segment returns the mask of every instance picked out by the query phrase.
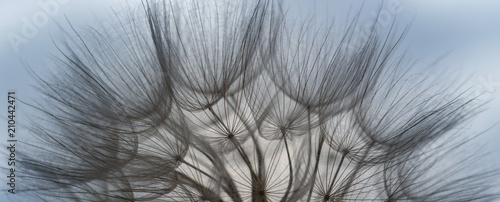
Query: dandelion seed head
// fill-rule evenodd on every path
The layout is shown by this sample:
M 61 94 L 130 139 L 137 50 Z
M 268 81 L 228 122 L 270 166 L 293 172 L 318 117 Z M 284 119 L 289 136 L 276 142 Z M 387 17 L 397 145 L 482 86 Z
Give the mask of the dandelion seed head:
M 30 180 L 26 192 L 48 201 L 61 197 L 68 200 L 107 201 L 386 201 L 402 200 L 425 201 L 463 201 L 496 199 L 499 195 L 489 192 L 488 178 L 499 174 L 493 171 L 468 173 L 476 163 L 466 156 L 463 162 L 451 162 L 463 145 L 471 141 L 459 130 L 479 110 L 467 93 L 450 93 L 446 87 L 433 92 L 434 83 L 417 79 L 408 73 L 411 65 L 395 52 L 406 34 L 390 26 L 370 29 L 368 33 L 358 33 L 359 16 L 347 21 L 344 29 L 334 30 L 334 25 L 290 22 L 283 2 L 270 0 L 246 1 L 192 1 L 188 2 L 145 0 L 128 20 L 119 20 L 108 29 L 81 31 L 72 26 L 67 39 L 60 44 L 61 57 L 55 57 L 54 64 L 61 68 L 48 79 L 37 76 L 44 101 L 30 105 L 40 113 L 38 123 L 34 123 L 31 131 L 44 145 L 29 144 L 34 154 L 21 153 L 22 177 Z

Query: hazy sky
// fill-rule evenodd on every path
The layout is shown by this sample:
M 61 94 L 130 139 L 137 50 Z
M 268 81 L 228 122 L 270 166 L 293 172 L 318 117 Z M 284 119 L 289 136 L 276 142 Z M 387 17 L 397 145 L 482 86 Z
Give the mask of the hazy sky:
M 484 93 L 484 99 L 492 100 L 486 105 L 487 110 L 471 123 L 470 130 L 478 133 L 488 128 L 493 127 L 479 139 L 488 143 L 486 148 L 491 152 L 491 160 L 500 155 L 500 126 L 491 127 L 500 120 L 500 1 L 488 0 L 417 0 L 410 1 L 388 0 L 382 5 L 377 1 L 368 1 L 364 3 L 362 14 L 367 17 L 380 10 L 382 16 L 390 20 L 396 19 L 397 26 L 403 27 L 411 25 L 404 43 L 410 55 L 416 57 L 434 57 L 438 54 L 450 53 L 435 69 L 449 68 L 453 72 L 461 72 L 462 76 L 469 78 L 470 89 L 477 94 Z M 0 96 L 5 98 L 8 90 L 15 90 L 19 98 L 29 100 L 34 92 L 30 86 L 35 84 L 26 67 L 25 63 L 37 72 L 42 72 L 50 69 L 50 63 L 47 56 L 56 51 L 50 36 L 58 37 L 57 22 L 64 25 L 66 16 L 75 27 L 90 26 L 114 15 L 111 8 L 120 13 L 123 7 L 115 2 L 125 1 L 77 0 L 38 0 L 20 1 L 0 0 Z M 362 5 L 362 1 L 320 0 L 287 0 L 290 13 L 304 11 L 298 17 L 312 16 L 322 18 L 334 16 L 341 23 L 344 15 L 354 15 Z M 6 131 L 6 110 L 1 110 L 0 130 Z M 0 134 L 0 145 L 6 145 L 6 136 L 5 132 Z M 0 109 L 6 109 L 6 99 L 1 99 Z M 21 114 L 27 108 L 20 105 Z M 137 1 L 128 1 L 137 6 Z M 1 150 L 1 155 L 6 155 L 6 151 Z M 442 79 L 447 79 L 447 75 L 443 75 Z M 500 160 L 496 160 L 497 165 L 500 165 Z M 1 177 L 0 182 L 5 180 Z

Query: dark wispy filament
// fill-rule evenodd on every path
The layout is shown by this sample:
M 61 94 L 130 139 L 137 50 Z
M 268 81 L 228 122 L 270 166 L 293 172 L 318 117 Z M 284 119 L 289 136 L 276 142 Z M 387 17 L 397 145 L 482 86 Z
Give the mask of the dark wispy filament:
M 403 34 L 393 30 L 371 30 L 368 37 L 356 49 L 349 46 L 362 36 L 355 32 L 359 20 L 357 16 L 341 33 L 332 26 L 320 29 L 307 23 L 289 23 L 281 1 L 265 0 L 247 1 L 193 1 L 179 2 L 150 0 L 141 4 L 142 13 L 120 20 L 108 30 L 77 31 L 71 25 L 66 34 L 72 38 L 58 44 L 61 54 L 53 63 L 61 69 L 51 77 L 39 79 L 43 100 L 31 105 L 40 112 L 37 120 L 33 122 L 32 133 L 41 140 L 22 156 L 22 179 L 30 179 L 23 193 L 32 194 L 44 200 L 93 201 L 363 201 L 456 201 L 491 200 L 498 196 L 490 192 L 487 178 L 497 173 L 491 171 L 469 172 L 473 164 L 465 161 L 449 165 L 447 159 L 469 140 L 457 130 L 477 112 L 477 107 L 465 93 L 437 91 L 424 80 L 412 80 L 402 58 L 395 55 Z M 438 166 L 441 162 L 451 168 L 445 172 Z

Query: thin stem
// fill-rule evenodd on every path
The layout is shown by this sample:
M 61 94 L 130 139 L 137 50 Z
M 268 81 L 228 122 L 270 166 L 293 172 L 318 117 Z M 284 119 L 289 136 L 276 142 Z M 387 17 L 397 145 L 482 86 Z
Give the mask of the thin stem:
M 291 158 L 287 141 L 285 134 L 283 134 L 285 146 L 287 154 L 288 159 L 289 169 L 290 174 L 289 177 L 289 181 L 287 189 L 285 192 L 285 194 L 282 199 L 282 200 L 280 201 L 285 202 L 288 197 L 290 191 L 292 186 L 293 178 L 293 171 Z
M 325 140 L 324 136 L 321 133 L 320 135 L 320 139 L 318 144 L 318 150 L 317 152 L 315 166 L 313 172 L 312 181 L 310 187 L 311 185 L 309 192 L 307 200 L 308 202 L 312 199 L 311 198 L 314 186 L 315 180 L 317 173 L 317 172 L 319 165 L 319 161 L 323 144 Z
M 305 167 L 304 175 L 298 184 L 302 185 L 306 183 L 303 183 L 306 181 L 308 176 L 307 174 L 309 171 L 311 162 L 312 150 L 312 134 L 311 117 L 311 113 L 309 109 L 309 107 L 307 111 L 308 123 L 308 133 L 306 137 L 307 144 L 308 150 L 307 155 L 308 153 L 307 162 L 307 163 Z M 305 192 L 301 191 L 304 189 L 300 188 L 297 190 L 295 190 L 295 191 L 290 198 L 290 201 L 296 201 L 302 196 L 298 196 Z
M 186 180 L 188 182 L 179 182 L 182 184 L 186 184 L 193 188 L 197 189 L 200 193 L 204 193 L 202 192 L 207 191 L 211 193 L 210 195 L 213 196 L 217 196 L 218 198 L 214 200 L 217 201 L 223 201 L 219 196 L 219 195 L 215 193 L 207 187 L 201 184 L 195 180 L 181 172 L 177 171 L 175 171 L 176 175 L 182 179 Z
M 252 140 L 254 144 L 253 145 L 256 150 L 258 165 L 258 176 L 262 181 L 265 175 L 265 167 L 264 160 L 262 152 L 262 149 L 260 148 L 260 144 L 258 144 L 257 139 L 254 133 L 254 132 L 249 125 L 242 116 L 241 114 L 237 113 L 236 114 L 240 120 L 241 120 L 245 127 L 249 132 Z M 234 105 L 230 102 L 227 102 L 230 107 L 235 111 L 236 111 L 236 109 Z M 230 100 L 236 103 L 235 99 L 232 95 L 231 97 L 232 99 Z
M 337 168 L 336 172 L 333 178 L 328 190 L 326 194 L 329 195 L 330 195 L 331 191 L 332 190 L 337 177 L 339 172 L 341 168 L 345 158 L 347 154 L 348 153 L 343 153 L 338 167 Z
M 345 196 L 349 191 L 349 189 L 351 186 L 356 176 L 361 169 L 362 167 L 362 163 L 357 163 L 353 171 L 350 175 L 346 185 L 341 194 L 339 198 L 340 201 L 342 201 Z M 367 157 L 370 150 L 373 145 L 373 144 L 374 143 L 370 144 L 363 155 L 361 161 L 359 162 L 363 162 L 366 158 Z
M 200 152 L 209 159 L 210 162 L 219 169 L 220 169 L 223 179 L 227 184 L 229 190 L 231 194 L 227 194 L 235 201 L 242 201 L 241 197 L 238 192 L 235 185 L 233 180 L 230 176 L 227 170 L 223 165 L 223 164 L 220 160 L 217 155 L 212 156 L 204 150 L 211 151 L 210 153 L 215 153 L 212 149 L 211 147 L 205 147 L 201 148 L 198 144 L 194 144 L 191 146 Z M 203 142 L 202 140 L 196 137 L 192 137 L 190 138 L 195 138 L 197 142 Z
M 230 133 L 231 131 L 224 123 L 220 117 L 216 114 L 212 107 L 213 106 L 209 106 L 208 108 L 210 112 L 214 115 L 218 122 L 223 126 L 226 131 L 226 132 Z
M 206 176 L 215 181 L 217 181 L 217 179 L 209 174 L 202 170 L 198 167 L 195 166 L 188 162 L 184 160 L 181 160 L 181 162 L 188 166 L 189 167 L 190 167 Z
M 206 176 L 215 182 L 218 182 L 219 180 L 199 168 L 184 160 L 181 160 L 181 162 L 199 172 Z M 235 201 L 242 201 L 241 198 L 240 198 L 232 192 L 237 190 L 232 190 L 232 189 L 227 187 L 223 184 L 221 184 L 221 188 Z
M 257 175 L 256 175 L 254 170 L 251 165 L 249 158 L 241 146 L 238 141 L 237 141 L 233 138 L 229 138 L 229 139 L 236 147 L 236 149 L 240 155 L 243 159 L 245 163 L 249 169 L 253 178 L 257 178 Z M 228 133 L 232 133 L 231 132 L 221 119 L 215 112 L 211 106 L 207 108 L 209 109 L 209 110 L 215 117 Z

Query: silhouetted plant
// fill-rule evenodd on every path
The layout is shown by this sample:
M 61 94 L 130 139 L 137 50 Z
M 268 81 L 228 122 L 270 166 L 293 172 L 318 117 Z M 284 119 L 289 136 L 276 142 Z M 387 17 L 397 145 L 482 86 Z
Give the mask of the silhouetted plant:
M 332 25 L 321 29 L 306 23 L 290 23 L 279 1 L 259 0 L 255 1 L 192 1 L 175 3 L 168 1 L 143 1 L 143 13 L 128 19 L 124 19 L 105 32 L 94 29 L 69 33 L 73 38 L 59 45 L 62 55 L 54 61 L 61 69 L 51 77 L 39 79 L 45 99 L 34 106 L 44 115 L 33 123 L 33 132 L 46 145 L 34 145 L 29 154 L 23 154 L 23 178 L 33 179 L 28 191 L 46 201 L 53 197 L 65 200 L 98 201 L 133 201 L 154 200 L 177 201 L 379 201 L 452 201 L 491 200 L 497 196 L 489 192 L 489 179 L 495 172 L 470 170 L 470 160 L 451 164 L 446 159 L 471 139 L 461 135 L 460 127 L 477 112 L 477 107 L 465 93 L 438 91 L 424 79 L 413 79 L 403 57 L 394 56 L 403 34 L 395 31 L 373 29 L 358 48 L 349 47 L 361 37 L 354 29 L 358 24 L 358 17 L 340 34 L 334 34 Z M 444 168 L 444 172 L 432 172 Z

